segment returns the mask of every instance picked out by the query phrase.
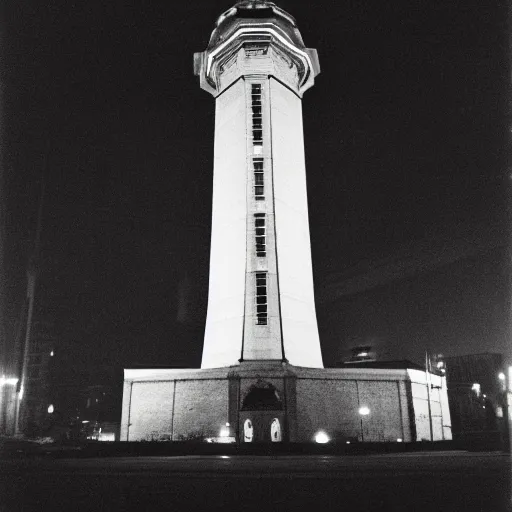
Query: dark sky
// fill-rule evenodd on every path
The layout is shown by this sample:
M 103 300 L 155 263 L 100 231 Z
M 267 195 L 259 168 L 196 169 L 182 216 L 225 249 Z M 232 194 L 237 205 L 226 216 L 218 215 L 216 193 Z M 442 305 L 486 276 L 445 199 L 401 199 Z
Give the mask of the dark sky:
M 25 291 L 25 267 L 34 235 L 41 176 L 45 173 L 46 187 L 36 314 L 55 340 L 62 371 L 110 372 L 137 364 L 199 366 L 206 311 L 213 160 L 214 99 L 199 88 L 192 71 L 193 53 L 206 47 L 216 17 L 232 4 L 219 1 L 125 3 L 100 1 L 74 2 L 56 0 L 51 2 L 6 2 L 2 65 L 3 162 L 6 212 L 6 325 L 10 343 Z M 508 54 L 506 2 L 473 0 L 293 2 L 289 0 L 277 3 L 296 18 L 306 45 L 318 49 L 322 72 L 303 102 L 312 248 L 319 324 L 325 363 L 334 365 L 351 345 L 363 342 L 378 345 L 381 357 L 421 360 L 424 349 L 451 354 L 508 350 L 508 306 L 505 199 L 507 191 L 506 146 Z

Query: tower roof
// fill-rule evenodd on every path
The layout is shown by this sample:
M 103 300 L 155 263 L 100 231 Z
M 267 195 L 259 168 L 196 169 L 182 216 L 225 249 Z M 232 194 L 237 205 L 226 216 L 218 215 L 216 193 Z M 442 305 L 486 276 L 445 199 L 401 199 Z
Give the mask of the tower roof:
M 243 0 L 238 2 L 232 7 L 218 17 L 215 28 L 212 33 L 208 47 L 210 49 L 216 46 L 221 42 L 228 38 L 241 25 L 261 24 L 266 18 L 276 25 L 283 31 L 293 44 L 300 48 L 304 48 L 304 44 L 301 36 L 298 30 L 295 19 L 289 14 L 274 3 L 264 0 Z

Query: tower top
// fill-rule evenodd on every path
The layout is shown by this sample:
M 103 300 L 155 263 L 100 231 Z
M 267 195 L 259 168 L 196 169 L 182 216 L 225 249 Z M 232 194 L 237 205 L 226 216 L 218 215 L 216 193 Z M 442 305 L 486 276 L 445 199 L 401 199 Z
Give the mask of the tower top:
M 297 28 L 296 21 L 292 16 L 282 9 L 277 7 L 275 3 L 264 0 L 242 0 L 219 16 L 216 22 L 215 28 L 211 36 L 208 48 L 214 47 L 233 33 L 240 24 L 236 22 L 243 20 L 243 24 L 256 25 L 260 24 L 266 20 L 271 20 L 299 47 L 305 48 L 301 36 Z
M 271 47 L 281 54 L 297 72 L 297 83 L 288 85 L 300 95 L 313 84 L 314 78 L 320 71 L 316 50 L 306 48 L 294 18 L 274 3 L 266 0 L 242 0 L 220 15 L 215 24 L 207 49 L 203 52 L 194 54 L 194 73 L 200 77 L 201 87 L 215 96 L 219 95 L 229 84 L 221 76 L 232 62 L 236 54 L 242 49 L 259 48 L 263 51 Z M 246 65 L 244 70 L 240 69 L 239 76 L 252 73 Z

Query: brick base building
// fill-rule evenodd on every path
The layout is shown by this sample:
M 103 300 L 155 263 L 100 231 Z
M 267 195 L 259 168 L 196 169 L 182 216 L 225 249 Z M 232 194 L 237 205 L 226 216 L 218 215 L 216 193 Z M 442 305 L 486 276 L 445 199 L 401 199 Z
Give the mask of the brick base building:
M 252 362 L 226 368 L 205 370 L 183 369 L 125 369 L 121 441 L 149 440 L 172 441 L 195 439 L 228 442 L 312 442 L 319 433 L 326 433 L 329 439 L 340 442 L 404 442 L 451 439 L 450 417 L 444 377 L 429 373 L 430 392 L 429 396 L 425 371 L 414 368 L 353 368 L 317 369 L 297 367 L 277 362 Z

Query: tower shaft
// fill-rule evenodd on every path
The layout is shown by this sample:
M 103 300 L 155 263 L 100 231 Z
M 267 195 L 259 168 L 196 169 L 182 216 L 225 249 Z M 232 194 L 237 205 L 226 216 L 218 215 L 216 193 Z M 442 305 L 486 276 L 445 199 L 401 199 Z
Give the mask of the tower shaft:
M 308 216 L 301 100 L 302 92 L 311 85 L 318 68 L 315 51 L 304 48 L 298 32 L 288 17 L 283 20 L 280 9 L 268 9 L 268 18 L 253 17 L 240 7 L 235 15 L 220 18 L 207 51 L 196 55 L 196 71 L 200 76 L 202 86 L 216 97 L 212 230 L 208 308 L 203 353 L 202 368 L 230 366 L 242 361 L 282 360 L 298 366 L 322 367 L 322 363 L 314 299 Z

